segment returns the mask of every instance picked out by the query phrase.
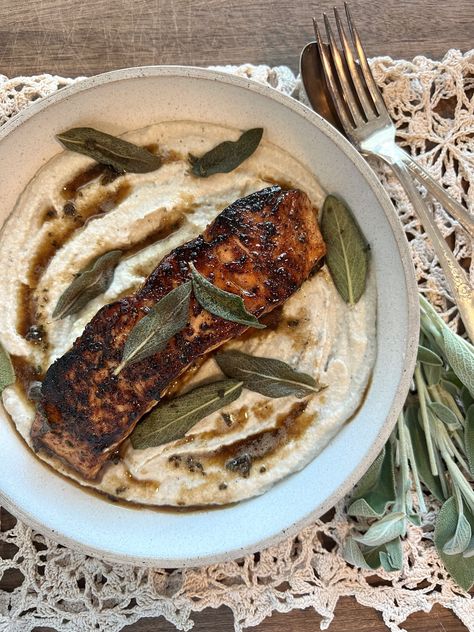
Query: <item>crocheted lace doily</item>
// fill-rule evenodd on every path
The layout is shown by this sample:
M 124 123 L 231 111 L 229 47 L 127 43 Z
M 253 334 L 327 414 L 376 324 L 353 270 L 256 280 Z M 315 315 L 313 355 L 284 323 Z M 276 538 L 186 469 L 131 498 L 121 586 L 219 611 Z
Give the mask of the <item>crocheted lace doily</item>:
M 354 596 L 360 604 L 379 610 L 388 628 L 395 632 L 410 614 L 417 611 L 429 611 L 435 602 L 453 610 L 470 630 L 474 632 L 474 600 L 455 586 L 439 561 L 432 542 L 436 501 L 426 496 L 428 512 L 421 528 L 411 526 L 404 545 L 405 563 L 402 572 L 389 575 L 383 571 L 369 572 L 351 567 L 340 556 L 339 550 L 350 529 L 341 503 L 331 512 L 295 537 L 271 548 L 239 560 L 198 569 L 176 570 L 149 569 L 113 564 L 81 554 L 57 544 L 19 522 L 11 529 L 0 532 L 0 550 L 14 552 L 0 560 L 0 579 L 8 570 L 17 569 L 25 579 L 12 593 L 0 592 L 0 630 L 28 632 L 39 626 L 51 626 L 65 632 L 76 632 L 94 629 L 115 632 L 143 617 L 163 615 L 179 629 L 190 630 L 193 612 L 226 605 L 233 611 L 236 631 L 256 625 L 273 612 L 312 607 L 322 616 L 321 629 L 329 627 L 339 597 Z M 372 61 L 372 66 L 397 126 L 399 139 L 448 190 L 450 194 L 469 208 L 474 209 L 474 50 L 465 55 L 452 49 L 440 63 L 420 56 L 409 62 L 382 57 Z M 376 164 L 376 169 L 398 212 L 410 244 L 420 285 L 455 328 L 458 324 L 457 313 L 433 252 L 400 187 L 387 170 Z M 47 75 L 10 79 L 0 76 L 0 124 L 33 101 L 75 81 Z M 223 70 L 254 78 L 292 96 L 304 98 L 299 81 L 288 68 L 244 65 Z M 467 267 L 471 256 L 470 243 L 458 225 L 436 205 L 434 215 L 457 256 Z

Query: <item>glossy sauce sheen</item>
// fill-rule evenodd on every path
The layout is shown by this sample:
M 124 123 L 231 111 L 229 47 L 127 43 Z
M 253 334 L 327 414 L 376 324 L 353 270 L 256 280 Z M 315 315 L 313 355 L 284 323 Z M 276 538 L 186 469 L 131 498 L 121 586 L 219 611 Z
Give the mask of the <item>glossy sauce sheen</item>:
M 174 288 L 189 278 L 189 262 L 194 262 L 197 270 L 222 289 L 241 295 L 248 311 L 258 317 L 269 312 L 289 298 L 308 277 L 316 264 L 325 255 L 325 247 L 318 228 L 316 214 L 306 194 L 297 190 L 283 191 L 278 187 L 269 187 L 239 200 L 225 209 L 206 230 L 204 234 L 176 249 L 164 258 L 137 293 L 102 308 L 87 326 L 70 351 L 56 361 L 48 370 L 42 387 L 43 399 L 31 431 L 35 448 L 52 452 L 87 479 L 96 479 L 103 466 L 145 413 L 153 406 L 167 388 L 194 360 L 244 331 L 247 327 L 217 317 L 202 309 L 192 297 L 188 326 L 170 340 L 164 350 L 142 361 L 124 368 L 116 378 L 112 373 L 120 362 L 127 335 L 149 307 Z
M 42 212 L 43 222 L 49 224 L 49 229 L 43 241 L 32 256 L 27 283 L 22 284 L 20 291 L 20 307 L 17 326 L 19 333 L 25 337 L 40 324 L 43 318 L 43 307 L 48 301 L 48 295 L 36 296 L 35 291 L 44 272 L 59 249 L 75 236 L 77 230 L 114 209 L 132 192 L 132 187 L 125 178 L 113 191 L 102 190 L 85 205 L 82 200 L 83 190 L 96 181 L 105 186 L 111 183 L 124 174 L 106 165 L 94 164 L 65 183 L 60 192 L 64 202 L 62 209 L 58 210 L 49 206 Z M 131 255 L 157 240 L 165 237 L 180 226 L 178 221 L 175 226 L 170 227 L 169 231 L 161 228 L 156 233 L 152 233 L 141 243 L 136 244 L 127 251 L 127 255 Z M 143 147 L 152 153 L 159 156 L 163 165 L 180 159 L 180 153 L 173 151 L 160 151 L 157 144 L 153 143 Z M 45 350 L 48 342 L 44 333 L 39 341 Z
M 66 201 L 60 214 L 49 209 L 44 213 L 44 221 L 50 222 L 51 226 L 43 242 L 32 257 L 28 278 L 28 283 L 22 285 L 20 295 L 20 308 L 17 327 L 20 334 L 27 337 L 31 329 L 37 326 L 43 317 L 42 309 L 48 300 L 48 295 L 35 297 L 35 291 L 44 272 L 58 250 L 72 238 L 77 230 L 88 222 L 109 212 L 123 201 L 131 193 L 131 186 L 125 181 L 113 192 L 102 192 L 86 206 L 81 205 L 79 213 L 76 207 L 74 195 L 80 192 L 80 188 L 101 176 L 106 177 L 108 168 L 101 165 L 97 165 L 82 173 L 64 187 L 63 194 Z M 42 341 L 43 345 L 47 345 L 47 340 L 43 337 Z M 121 175 L 111 171 L 115 178 Z

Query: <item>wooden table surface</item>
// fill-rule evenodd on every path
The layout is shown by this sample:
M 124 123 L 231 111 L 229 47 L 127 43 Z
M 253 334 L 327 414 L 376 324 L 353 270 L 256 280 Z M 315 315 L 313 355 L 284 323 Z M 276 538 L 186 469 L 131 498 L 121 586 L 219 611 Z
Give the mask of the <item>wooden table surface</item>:
M 0 73 L 11 77 L 45 72 L 66 76 L 89 75 L 121 67 L 155 64 L 179 64 L 202 65 L 251 62 L 275 65 L 286 64 L 297 71 L 300 49 L 312 38 L 311 16 L 330 10 L 334 2 L 322 0 L 318 3 L 296 0 L 83 0 L 1 0 L 0 5 Z M 385 55 L 408 59 L 420 54 L 439 59 L 451 46 L 468 51 L 474 44 L 474 0 L 452 0 L 440 3 L 436 0 L 353 0 L 350 5 L 369 55 Z M 345 598 L 339 602 L 330 632 L 382 632 L 387 629 L 377 613 L 357 604 L 353 599 Z M 421 613 L 410 617 L 404 625 L 409 632 L 460 632 L 466 628 L 448 611 L 436 606 L 430 614 Z M 320 617 L 310 610 L 274 615 L 256 628 L 256 632 L 279 632 L 286 629 L 308 632 L 319 629 Z M 229 609 L 221 608 L 195 615 L 196 632 L 230 632 L 234 629 Z M 125 628 L 127 632 L 170 632 L 175 628 L 162 619 L 147 619 Z M 14 577 L 0 581 L 0 590 L 12 590 Z

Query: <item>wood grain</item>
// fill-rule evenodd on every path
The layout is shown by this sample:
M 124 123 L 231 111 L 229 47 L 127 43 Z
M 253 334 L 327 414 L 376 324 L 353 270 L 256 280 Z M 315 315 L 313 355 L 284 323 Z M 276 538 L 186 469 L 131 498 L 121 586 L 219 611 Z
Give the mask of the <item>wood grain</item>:
M 322 12 L 331 10 L 334 0 L 322 0 L 318 2 L 278 0 L 105 0 L 1 0 L 0 5 L 0 73 L 10 77 L 47 72 L 64 76 L 90 75 L 122 67 L 152 64 L 187 64 L 194 65 L 260 63 L 274 65 L 287 64 L 296 72 L 301 48 L 312 38 L 311 16 L 321 17 Z M 369 55 L 389 55 L 395 58 L 409 58 L 422 54 L 438 59 L 452 46 L 466 51 L 473 46 L 474 20 L 474 1 L 456 0 L 440 3 L 436 0 L 353 0 L 350 4 Z M 378 613 L 363 607 L 350 598 L 343 598 L 338 604 L 330 632 L 383 632 L 387 630 Z M 318 629 L 321 618 L 312 609 L 274 615 L 252 630 L 256 632 L 278 632 L 288 629 L 300 632 L 313 632 Z M 430 614 L 420 613 L 410 616 L 405 625 L 409 632 L 460 632 L 467 630 L 450 611 L 435 607 Z M 230 611 L 225 608 L 205 611 L 194 616 L 196 632 L 230 632 L 234 629 Z M 149 618 L 125 628 L 127 632 L 170 632 L 176 628 L 161 618 Z M 11 592 L 21 579 L 14 573 L 6 573 L 0 582 L 0 591 Z M 3 529 L 8 529 L 13 520 L 4 510 L 0 516 Z M 12 547 L 0 545 L 0 555 L 12 555 Z M 50 628 L 38 627 L 36 632 L 51 632 Z
M 305 0 L 192 0 L 83 0 L 79 3 L 68 0 L 3 0 L 0 4 L 0 72 L 9 76 L 47 72 L 69 76 L 88 75 L 122 67 L 152 64 L 181 64 L 202 65 L 253 62 L 273 65 L 288 64 L 296 71 L 301 48 L 312 36 L 311 16 L 330 10 L 335 0 L 322 0 L 316 4 Z M 450 47 L 469 48 L 473 47 L 474 17 L 474 2 L 470 0 L 453 0 L 441 3 L 436 0 L 352 0 L 351 5 L 369 54 L 408 58 L 423 53 L 438 59 Z

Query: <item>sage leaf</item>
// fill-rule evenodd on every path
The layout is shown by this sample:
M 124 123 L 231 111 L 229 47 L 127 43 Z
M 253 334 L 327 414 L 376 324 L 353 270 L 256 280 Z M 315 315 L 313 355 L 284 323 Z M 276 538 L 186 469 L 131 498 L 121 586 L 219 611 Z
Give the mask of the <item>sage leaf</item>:
M 242 381 L 247 389 L 259 393 L 268 397 L 277 398 L 289 396 L 300 398 L 319 392 L 321 388 L 313 377 L 305 373 L 297 371 L 284 362 L 276 359 L 249 355 L 239 351 L 217 352 L 215 359 L 223 373 L 228 377 Z
M 473 536 L 468 546 L 463 552 L 462 555 L 464 559 L 474 557 L 474 536 Z
M 366 554 L 365 557 L 369 560 L 369 564 L 372 556 L 377 552 L 381 565 L 386 572 L 392 572 L 400 570 L 403 566 L 403 552 L 400 538 L 399 537 L 388 542 L 384 545 L 374 550 L 372 555 Z
M 386 452 L 385 445 L 372 464 L 358 482 L 353 493 L 353 498 L 362 498 L 367 493 L 374 488 L 379 479 L 380 475 Z
M 346 303 L 353 304 L 358 302 L 365 290 L 369 261 L 369 248 L 356 222 L 347 206 L 335 196 L 329 194 L 324 201 L 320 223 L 321 232 L 327 247 L 326 261 L 337 290 Z
M 239 323 L 247 326 L 259 329 L 265 328 L 265 325 L 261 324 L 254 315 L 248 312 L 241 297 L 235 294 L 223 290 L 215 286 L 205 277 L 197 271 L 193 263 L 190 263 L 194 296 L 200 305 L 209 312 L 226 320 Z
M 62 319 L 66 317 L 77 313 L 90 301 L 106 291 L 111 284 L 114 274 L 115 268 L 122 254 L 122 250 L 112 250 L 94 259 L 90 264 L 80 271 L 68 287 L 59 298 L 52 315 L 53 319 Z
M 364 558 L 367 563 L 371 569 L 375 570 L 380 568 L 381 564 L 380 555 L 384 549 L 383 545 L 378 547 L 374 547 L 367 549 L 366 547 L 363 551 Z
M 442 502 L 446 500 L 443 491 L 442 485 L 439 477 L 432 474 L 429 461 L 428 450 L 424 433 L 418 422 L 417 415 L 417 408 L 411 407 L 407 409 L 406 420 L 410 435 L 417 469 L 421 480 L 424 484 L 437 499 Z
M 465 451 L 469 466 L 470 474 L 474 477 L 474 403 L 469 408 L 466 415 L 466 420 L 464 433 L 464 437 Z
M 409 513 L 411 514 L 407 514 L 407 518 L 413 525 L 417 526 L 421 526 L 422 522 L 420 515 L 415 513 Z
M 383 516 L 383 511 L 379 513 L 374 510 L 368 503 L 364 498 L 359 498 L 350 504 L 347 510 L 347 515 L 351 516 L 367 518 L 379 518 Z
M 374 547 L 364 550 L 358 545 L 354 538 L 350 537 L 346 541 L 343 551 L 343 557 L 350 563 L 359 567 L 372 570 L 376 570 L 382 565 L 387 572 L 391 572 L 402 569 L 403 564 L 403 552 L 400 537 L 388 542 L 384 545 Z
M 393 451 L 391 443 L 387 443 L 384 450 L 381 455 L 383 455 L 380 467 L 376 466 L 378 473 L 375 478 L 375 470 L 371 471 L 371 468 L 375 466 L 380 456 L 377 459 L 355 489 L 352 499 L 355 501 L 362 498 L 371 508 L 377 516 L 382 516 L 390 503 L 394 502 L 396 496 L 395 489 L 395 475 L 394 468 Z
M 461 554 L 449 555 L 445 553 L 443 549 L 446 543 L 453 538 L 456 531 L 458 520 L 458 512 L 455 497 L 450 497 L 442 506 L 436 520 L 434 536 L 434 540 L 437 551 L 441 558 L 445 567 L 459 586 L 466 591 L 470 590 L 474 584 L 474 565 L 470 558 L 466 558 Z M 470 512 L 466 509 L 466 516 L 471 526 L 471 530 L 474 525 L 474 518 Z
M 450 429 L 453 430 L 459 429 L 461 426 L 458 419 L 452 410 L 443 404 L 439 402 L 429 402 L 428 407 L 436 416 L 439 419 Z
M 405 534 L 406 528 L 406 515 L 402 512 L 395 512 L 389 514 L 380 520 L 372 524 L 364 535 L 354 536 L 354 539 L 361 544 L 368 546 L 379 546 L 388 542 L 400 536 Z
M 393 570 L 401 570 L 403 566 L 403 552 L 401 540 L 399 537 L 387 543 L 386 543 L 385 547 L 388 557 L 389 562 Z
M 171 338 L 184 328 L 188 322 L 191 290 L 191 282 L 189 281 L 177 286 L 156 303 L 144 317 L 140 319 L 129 334 L 124 347 L 122 361 L 114 371 L 114 375 L 118 374 L 124 367 L 142 360 L 162 350 Z
M 146 173 L 158 169 L 161 165 L 161 159 L 144 148 L 114 136 L 89 127 L 77 127 L 56 135 L 57 140 L 68 150 L 86 155 L 101 164 L 108 165 L 119 171 L 135 173 Z
M 443 362 L 439 355 L 433 351 L 426 347 L 419 345 L 418 348 L 417 360 L 424 364 L 436 366 L 442 366 Z
M 423 368 L 426 380 L 428 386 L 433 386 L 438 385 L 441 379 L 442 370 L 440 366 L 425 364 Z
M 455 532 L 452 538 L 443 545 L 443 552 L 447 555 L 456 555 L 462 553 L 466 550 L 470 543 L 472 533 L 471 532 L 471 527 L 464 513 L 459 513 Z
M 244 132 L 237 141 L 226 141 L 221 143 L 199 158 L 190 155 L 190 162 L 192 166 L 192 173 L 199 177 L 207 177 L 216 173 L 227 173 L 232 171 L 252 155 L 257 148 L 261 140 L 263 133 L 263 128 L 253 128 Z
M 451 383 L 458 388 L 458 390 L 462 389 L 463 385 L 456 374 L 448 367 L 444 369 L 443 374 L 443 379 L 446 380 Z
M 370 570 L 375 570 L 373 566 L 369 565 L 364 556 L 358 544 L 353 537 L 348 537 L 345 542 L 342 552 L 343 557 L 346 561 L 354 566 L 365 569 Z
M 445 349 L 446 359 L 455 373 L 474 398 L 474 352 L 470 345 L 445 326 L 442 331 L 444 345 Z
M 0 395 L 4 390 L 5 388 L 13 384 L 16 379 L 14 369 L 11 361 L 10 356 L 3 346 L 4 345 L 0 344 Z
M 134 449 L 143 449 L 157 446 L 171 442 L 184 436 L 195 424 L 208 415 L 222 408 L 237 399 L 242 391 L 242 382 L 234 380 L 222 380 L 198 387 L 185 394 L 170 400 L 162 402 L 137 425 L 130 437 Z
M 467 388 L 467 387 L 464 386 L 461 391 L 461 400 L 463 404 L 465 410 L 468 410 L 473 403 L 474 405 L 474 397 Z
M 440 382 L 440 388 L 444 389 L 444 390 L 455 398 L 459 396 L 459 388 L 451 380 L 447 380 L 442 378 Z
M 394 568 L 391 563 L 390 558 L 387 552 L 382 550 L 379 555 L 380 555 L 380 560 L 382 568 L 387 572 L 392 572 L 399 569 Z

